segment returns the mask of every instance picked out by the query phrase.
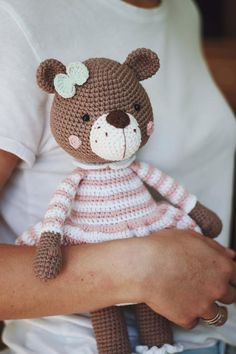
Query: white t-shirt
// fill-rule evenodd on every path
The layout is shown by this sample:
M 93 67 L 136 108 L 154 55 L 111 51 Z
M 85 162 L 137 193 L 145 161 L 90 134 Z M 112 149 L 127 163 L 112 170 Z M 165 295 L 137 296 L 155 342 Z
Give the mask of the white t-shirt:
M 233 115 L 210 75 L 201 53 L 199 33 L 199 16 L 193 3 L 188 0 L 163 0 L 159 7 L 151 10 L 138 8 L 118 0 L 49 0 L 8 0 L 0 1 L 0 148 L 18 155 L 23 160 L 1 194 L 0 209 L 3 221 L 0 226 L 1 242 L 11 242 L 27 228 L 41 219 L 45 211 L 49 200 L 58 183 L 73 168 L 71 159 L 54 141 L 49 128 L 49 113 L 52 97 L 42 92 L 36 85 L 35 72 L 38 65 L 42 60 L 52 57 L 60 60 L 66 64 L 78 60 L 82 61 L 91 57 L 107 57 L 123 62 L 130 52 L 139 47 L 150 48 L 158 53 L 161 63 L 161 68 L 157 75 L 143 83 L 149 94 L 153 106 L 156 129 L 148 144 L 138 154 L 138 158 L 151 163 L 175 178 L 193 193 L 197 195 L 200 201 L 217 212 L 224 222 L 224 229 L 218 240 L 227 246 L 229 242 L 229 233 L 232 190 L 233 160 L 236 137 L 236 128 Z M 3 338 L 15 353 L 70 353 L 93 354 L 97 351 L 92 333 L 90 320 L 85 316 L 55 316 L 55 317 L 31 320 L 8 321 Z M 178 328 L 174 331 L 176 341 L 184 343 L 187 348 L 212 345 L 215 337 L 236 346 L 236 312 L 233 305 L 230 307 L 230 318 L 226 325 L 221 328 L 213 328 L 198 326 L 191 332 Z

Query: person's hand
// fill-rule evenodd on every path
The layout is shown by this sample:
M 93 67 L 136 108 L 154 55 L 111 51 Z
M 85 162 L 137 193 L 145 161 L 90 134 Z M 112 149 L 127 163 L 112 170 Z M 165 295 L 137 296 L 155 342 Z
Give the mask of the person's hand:
M 155 311 L 178 325 L 187 328 L 191 328 L 197 324 L 199 318 L 213 318 L 216 314 L 216 308 L 215 301 L 217 300 L 225 304 L 229 304 L 236 301 L 236 266 L 232 259 L 235 255 L 234 251 L 225 248 L 214 241 L 194 232 L 185 230 L 173 230 L 169 229 L 157 233 L 143 239 L 139 242 L 143 242 L 142 251 L 143 256 L 139 257 L 140 265 L 136 271 L 139 275 L 140 283 L 140 302 L 145 302 Z

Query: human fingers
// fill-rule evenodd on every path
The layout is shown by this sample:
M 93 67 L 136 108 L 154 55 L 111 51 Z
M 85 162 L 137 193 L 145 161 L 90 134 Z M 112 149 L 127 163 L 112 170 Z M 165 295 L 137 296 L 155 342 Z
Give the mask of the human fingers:
M 194 318 L 191 316 L 186 316 L 181 319 L 180 317 L 176 323 L 180 326 L 188 330 L 192 329 L 198 324 L 200 320 L 208 325 L 221 326 L 227 321 L 228 317 L 228 312 L 227 307 L 218 305 L 219 304 L 213 303 L 207 308 L 209 309 L 203 311 L 205 312 L 200 316 L 202 317 Z
M 233 249 L 226 247 L 222 245 L 218 242 L 214 240 L 210 239 L 206 237 L 202 236 L 202 239 L 206 242 L 212 247 L 216 250 L 220 252 L 225 254 L 226 253 L 229 257 L 233 259 L 236 255 L 236 253 Z
M 234 259 L 236 255 L 236 253 L 233 249 L 229 248 L 225 248 L 226 253 L 228 254 L 230 258 Z
M 187 231 L 172 231 L 160 233 L 158 237 L 149 236 L 150 248 L 148 254 L 148 266 L 144 267 L 147 271 L 144 286 L 142 286 L 142 302 L 148 303 L 152 302 L 152 308 L 171 321 L 185 328 L 192 328 L 196 323 L 196 319 L 205 316 L 213 302 L 217 300 L 230 301 L 227 294 L 227 288 L 230 283 L 236 284 L 236 266 L 231 257 L 227 255 L 225 248 L 212 240 L 207 240 L 207 238 L 198 234 Z M 214 310 L 213 309 L 208 316 L 214 316 Z M 156 256 L 159 251 L 159 257 Z
M 195 320 L 188 321 L 180 325 L 185 329 L 190 330 L 197 326 L 199 322 L 199 319 L 193 319 Z
M 218 306 L 215 302 L 211 304 L 207 307 L 209 308 L 205 310 L 201 317 L 201 319 L 205 321 L 210 320 L 216 316 L 218 312 Z
M 207 310 L 206 310 L 201 318 L 203 322 L 209 325 L 220 326 L 224 325 L 228 318 L 228 312 L 226 307 L 225 306 L 221 306 L 215 303 L 214 303 L 212 304 L 211 304 Z
M 234 289 L 230 289 L 233 291 L 235 290 L 236 292 L 236 263 L 233 258 L 231 261 L 229 258 L 225 264 L 224 280 Z
M 229 284 L 225 293 L 219 300 L 221 303 L 227 304 L 231 304 L 235 302 L 236 302 L 236 287 L 232 286 L 233 285 Z
M 236 264 L 234 267 L 234 271 L 230 277 L 229 284 L 231 286 L 236 290 Z M 234 300 L 235 303 L 236 299 L 236 297 Z
M 189 330 L 193 328 L 198 324 L 200 315 L 199 313 L 197 314 L 195 310 L 194 313 L 193 313 L 184 310 L 184 311 L 179 311 L 179 309 L 175 304 L 174 308 L 175 309 L 162 314 L 160 310 L 162 309 L 157 304 L 153 302 L 148 302 L 148 306 L 153 309 L 153 311 L 159 314 L 161 314 L 160 313 L 165 317 L 169 319 L 169 320 L 177 325 L 186 329 Z
M 217 282 L 218 293 L 216 298 L 215 299 L 220 301 L 226 304 L 230 304 L 236 302 L 236 264 L 234 260 L 232 259 L 224 259 L 224 257 L 220 257 L 218 258 L 218 262 L 219 264 L 222 259 L 224 263 L 224 266 L 221 273 L 220 274 L 218 269 L 218 277 L 215 281 L 219 280 L 219 282 Z

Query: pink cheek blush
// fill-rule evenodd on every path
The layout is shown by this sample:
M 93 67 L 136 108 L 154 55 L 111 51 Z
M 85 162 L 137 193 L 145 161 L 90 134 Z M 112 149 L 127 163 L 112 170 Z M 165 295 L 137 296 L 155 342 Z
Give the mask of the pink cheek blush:
M 70 135 L 68 139 L 69 140 L 69 144 L 75 149 L 78 149 L 82 143 L 81 139 L 75 135 Z
M 147 131 L 146 131 L 148 136 L 149 136 L 153 133 L 154 129 L 154 125 L 153 121 L 149 121 L 147 125 Z

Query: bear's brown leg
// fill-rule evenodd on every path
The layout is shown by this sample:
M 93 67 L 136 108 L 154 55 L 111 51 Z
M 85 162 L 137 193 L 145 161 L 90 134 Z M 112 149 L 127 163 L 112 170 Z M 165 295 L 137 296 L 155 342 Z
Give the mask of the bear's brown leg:
M 97 346 L 99 354 L 131 354 L 132 350 L 129 341 L 127 328 L 122 310 L 119 306 L 112 306 L 91 313 L 91 317 L 94 331 L 97 343 Z
M 173 344 L 173 337 L 171 327 L 169 321 L 165 318 L 160 315 L 156 314 L 152 309 L 142 302 L 141 304 L 134 305 L 135 307 L 135 311 L 139 336 L 139 341 L 141 345 L 147 345 L 148 347 L 157 346 L 159 347 L 166 343 Z

